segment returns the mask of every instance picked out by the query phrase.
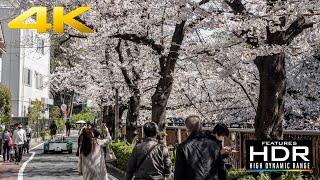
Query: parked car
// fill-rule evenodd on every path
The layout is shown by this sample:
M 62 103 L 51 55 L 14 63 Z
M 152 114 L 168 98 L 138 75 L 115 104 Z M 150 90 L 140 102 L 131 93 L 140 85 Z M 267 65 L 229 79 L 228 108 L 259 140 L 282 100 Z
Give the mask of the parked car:
M 62 135 L 57 135 L 57 137 L 53 139 L 45 141 L 43 147 L 44 145 L 44 152 L 45 154 L 51 152 L 68 152 L 70 154 L 72 153 L 73 143 L 72 141 L 67 139 Z

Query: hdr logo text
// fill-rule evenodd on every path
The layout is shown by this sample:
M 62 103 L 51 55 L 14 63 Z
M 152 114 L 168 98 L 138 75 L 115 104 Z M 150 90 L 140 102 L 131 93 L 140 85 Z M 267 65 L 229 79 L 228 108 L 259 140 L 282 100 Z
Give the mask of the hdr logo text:
M 54 33 L 63 33 L 64 31 L 64 24 L 66 24 L 75 29 L 83 33 L 91 33 L 94 31 L 93 30 L 77 20 L 75 18 L 80 15 L 90 10 L 92 8 L 87 6 L 85 7 L 80 7 L 66 14 L 64 14 L 64 7 L 54 7 L 53 9 L 53 13 L 52 24 L 48 23 L 47 20 L 47 7 L 33 7 L 24 12 L 20 15 L 8 23 L 8 27 L 12 29 L 36 29 L 38 33 L 44 33 L 52 29 Z M 29 18 L 33 16 L 34 15 L 36 15 L 36 22 L 34 23 L 25 23 L 25 21 Z

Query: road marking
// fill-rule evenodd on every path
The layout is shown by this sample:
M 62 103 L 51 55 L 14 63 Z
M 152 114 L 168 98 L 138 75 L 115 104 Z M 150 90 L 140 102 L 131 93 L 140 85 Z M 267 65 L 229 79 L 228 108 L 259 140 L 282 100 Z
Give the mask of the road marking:
M 42 143 L 30 149 L 31 150 L 33 150 L 39 147 L 45 143 Z
M 19 171 L 18 176 L 18 180 L 23 180 L 23 173 L 25 169 L 26 165 L 27 167 L 28 162 L 30 162 L 34 157 L 36 153 L 35 152 L 31 152 L 32 154 L 30 158 L 25 162 L 23 164 Z
M 19 170 L 18 176 L 18 180 L 23 180 L 23 173 L 27 165 L 34 157 L 36 153 L 35 152 L 31 152 L 32 154 L 29 159 L 25 162 L 23 164 Z M 42 143 L 30 149 L 31 150 L 33 150 L 41 146 L 42 145 L 44 144 Z

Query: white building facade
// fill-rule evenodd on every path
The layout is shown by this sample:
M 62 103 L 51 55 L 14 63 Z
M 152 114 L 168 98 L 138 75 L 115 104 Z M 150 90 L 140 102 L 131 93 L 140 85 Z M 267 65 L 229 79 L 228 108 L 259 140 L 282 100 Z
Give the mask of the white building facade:
M 6 53 L 3 57 L 2 63 L 1 82 L 10 88 L 12 95 L 12 103 L 13 107 L 12 112 L 12 117 L 27 117 L 29 107 L 32 101 L 39 100 L 44 104 L 52 104 L 52 100 L 49 99 L 49 89 L 48 80 L 50 73 L 50 38 L 48 34 L 39 34 L 34 30 L 29 30 L 21 29 L 23 30 L 9 29 L 7 23 L 19 14 L 15 8 L 5 3 L 5 0 L 2 4 L 0 1 L 0 17 L 5 20 L 2 26 L 6 44 Z M 42 115 L 45 119 L 49 117 L 48 109 L 44 105 Z

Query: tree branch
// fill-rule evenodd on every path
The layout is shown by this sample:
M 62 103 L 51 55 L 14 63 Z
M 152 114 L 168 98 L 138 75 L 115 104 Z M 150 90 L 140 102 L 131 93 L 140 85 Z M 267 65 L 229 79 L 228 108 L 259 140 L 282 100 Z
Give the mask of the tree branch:
M 242 0 L 225 0 L 225 3 L 229 5 L 229 6 L 234 12 L 234 14 L 243 14 L 247 11 L 246 10 L 242 2 L 240 1 Z
M 120 67 L 122 73 L 124 77 L 125 81 L 129 87 L 130 88 L 133 84 L 130 78 L 126 69 L 124 68 L 126 67 Z M 121 40 L 119 40 L 117 46 L 116 45 L 115 49 L 118 54 L 118 56 L 120 63 L 124 63 L 124 60 L 121 49 Z
M 294 39 L 296 37 L 306 29 L 309 28 L 313 27 L 313 23 L 306 23 L 306 21 L 304 17 L 302 16 L 300 16 L 289 26 L 287 30 L 283 31 L 278 31 L 274 33 L 271 33 L 269 28 L 267 25 L 267 43 L 271 45 L 271 44 L 284 45 L 289 45 Z
M 156 44 L 154 40 L 149 38 L 146 36 L 139 36 L 135 34 L 131 34 L 126 33 L 122 34 L 117 34 L 110 37 L 117 38 L 119 38 L 125 40 L 126 40 L 139 44 L 141 44 L 149 46 L 160 55 L 163 52 L 164 48 L 162 45 Z
M 65 39 L 59 42 L 59 44 L 60 46 L 67 42 L 68 41 L 72 38 L 83 38 L 81 39 L 87 38 L 87 36 L 79 35 L 72 34 L 68 34 L 68 37 Z

